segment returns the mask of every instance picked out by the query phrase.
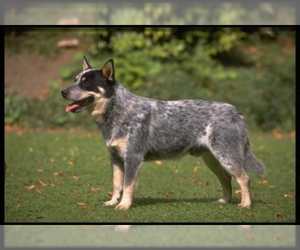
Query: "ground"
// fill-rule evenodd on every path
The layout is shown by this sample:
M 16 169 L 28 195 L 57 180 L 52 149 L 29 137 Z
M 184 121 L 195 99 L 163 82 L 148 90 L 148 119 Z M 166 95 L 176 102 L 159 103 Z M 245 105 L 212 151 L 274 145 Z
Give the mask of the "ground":
M 76 51 L 74 48 L 70 49 L 62 48 L 60 53 L 54 59 L 49 59 L 36 53 L 32 53 L 24 50 L 20 53 L 12 53 L 5 48 L 5 91 L 9 92 L 18 91 L 22 96 L 33 97 L 42 97 L 47 91 L 48 87 L 47 83 L 50 81 L 60 82 L 59 71 L 62 67 L 71 63 L 73 59 L 73 56 Z

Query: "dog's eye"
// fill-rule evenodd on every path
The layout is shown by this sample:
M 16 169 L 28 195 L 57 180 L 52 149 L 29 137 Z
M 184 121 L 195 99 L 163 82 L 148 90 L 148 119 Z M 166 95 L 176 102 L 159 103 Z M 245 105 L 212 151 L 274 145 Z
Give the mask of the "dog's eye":
M 91 84 L 87 81 L 83 81 L 83 85 L 85 86 L 89 86 Z

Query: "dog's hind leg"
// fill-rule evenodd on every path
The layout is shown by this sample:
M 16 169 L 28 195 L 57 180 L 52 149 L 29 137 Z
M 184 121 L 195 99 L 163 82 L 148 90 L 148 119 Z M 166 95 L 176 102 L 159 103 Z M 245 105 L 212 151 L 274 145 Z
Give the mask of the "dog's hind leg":
M 105 202 L 104 205 L 105 206 L 112 206 L 117 204 L 122 194 L 124 177 L 124 164 L 119 160 L 111 156 L 111 163 L 113 174 L 113 192 L 111 200 Z
M 231 199 L 232 191 L 231 180 L 231 176 L 221 165 L 218 160 L 214 157 L 210 151 L 207 151 L 202 154 L 202 157 L 204 161 L 210 170 L 216 175 L 220 182 L 222 186 L 223 192 L 223 196 L 217 201 L 221 203 L 226 203 L 230 201 Z
M 243 158 L 239 157 L 234 160 L 234 155 L 231 155 L 231 157 L 224 158 L 220 157 L 219 162 L 219 164 L 224 168 L 223 172 L 227 172 L 228 176 L 231 176 L 235 178 L 241 189 L 241 203 L 237 206 L 247 208 L 251 207 L 250 183 L 250 182 L 249 178 L 244 169 L 243 164 Z M 222 183 L 223 187 L 223 191 L 224 190 L 224 186 Z M 224 182 L 226 178 L 222 177 L 224 178 Z M 223 156 L 226 155 L 225 153 Z

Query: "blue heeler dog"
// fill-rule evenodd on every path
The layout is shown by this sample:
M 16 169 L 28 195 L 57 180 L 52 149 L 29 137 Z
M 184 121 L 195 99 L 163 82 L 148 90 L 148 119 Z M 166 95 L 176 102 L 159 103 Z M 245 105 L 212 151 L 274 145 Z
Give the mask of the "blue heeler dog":
M 229 104 L 199 100 L 162 101 L 138 96 L 128 91 L 115 78 L 114 63 L 112 59 L 108 60 L 100 70 L 93 69 L 84 56 L 83 61 L 83 71 L 77 76 L 73 85 L 61 91 L 63 97 L 74 102 L 66 107 L 66 112 L 78 113 L 86 109 L 90 112 L 101 131 L 110 155 L 111 166 L 113 173 L 113 192 L 111 200 L 105 202 L 104 205 L 111 206 L 118 204 L 115 209 L 128 209 L 132 203 L 134 191 L 141 168 L 144 161 L 173 158 L 184 155 L 188 153 L 194 156 L 202 156 L 206 164 L 217 177 L 222 185 L 223 195 L 217 202 L 225 203 L 230 201 L 232 196 L 231 177 L 233 176 L 241 188 L 241 202 L 238 207 L 251 207 L 250 184 L 249 178 L 245 172 L 245 169 L 255 173 L 264 173 L 265 167 L 252 153 L 249 142 L 244 118 L 237 108 Z

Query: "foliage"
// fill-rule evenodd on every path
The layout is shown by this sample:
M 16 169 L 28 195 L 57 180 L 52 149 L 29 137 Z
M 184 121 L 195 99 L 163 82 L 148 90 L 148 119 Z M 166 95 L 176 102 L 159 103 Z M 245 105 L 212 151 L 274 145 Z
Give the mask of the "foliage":
M 295 68 L 294 29 L 259 28 L 255 29 L 238 28 L 176 27 L 142 27 L 136 26 L 132 28 L 125 28 L 113 27 L 109 29 L 100 28 L 96 29 L 90 28 L 71 29 L 66 37 L 72 37 L 75 33 L 90 45 L 86 52 L 79 51 L 74 54 L 73 63 L 62 68 L 59 73 L 62 80 L 72 81 L 75 75 L 82 70 L 82 57 L 85 53 L 94 68 L 101 68 L 107 59 L 114 58 L 116 78 L 127 88 L 137 94 L 145 96 L 164 100 L 185 99 L 193 99 L 198 98 L 231 103 L 239 108 L 246 118 L 248 126 L 266 131 L 278 129 L 288 132 L 295 130 Z M 52 82 L 49 87 L 49 92 L 44 100 L 31 100 L 20 97 L 13 97 L 6 93 L 5 100 L 7 106 L 11 105 L 13 98 L 17 98 L 19 102 L 25 103 L 13 112 L 6 106 L 5 116 L 8 124 L 17 123 L 22 125 L 51 127 L 58 126 L 66 127 L 73 126 L 82 126 L 88 128 L 97 128 L 85 111 L 81 115 L 81 120 L 73 114 L 63 112 L 63 108 L 66 104 L 60 94 L 61 84 Z M 60 29 L 54 34 L 64 33 L 66 29 Z M 22 112 L 17 111 L 22 107 Z M 18 45 L 18 39 L 14 42 Z M 26 45 L 26 39 L 22 39 Z
M 18 123 L 21 116 L 23 110 L 22 99 L 18 93 L 15 92 L 10 94 L 6 93 L 5 94 L 5 101 L 4 105 L 5 113 L 5 124 L 13 124 Z

